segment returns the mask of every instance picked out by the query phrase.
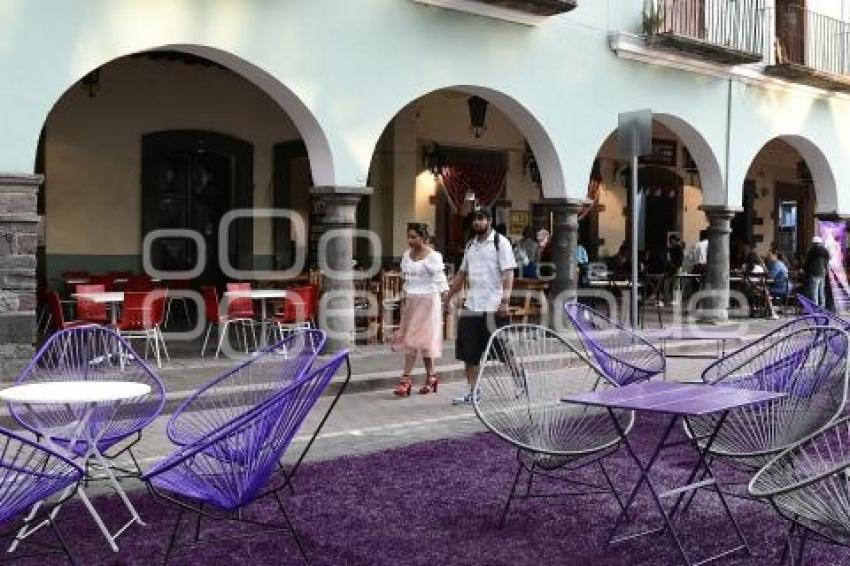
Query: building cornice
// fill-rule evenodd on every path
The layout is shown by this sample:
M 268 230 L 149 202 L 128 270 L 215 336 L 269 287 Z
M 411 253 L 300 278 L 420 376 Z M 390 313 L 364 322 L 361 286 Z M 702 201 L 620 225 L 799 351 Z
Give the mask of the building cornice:
M 644 36 L 621 32 L 614 32 L 608 35 L 610 48 L 621 58 L 649 64 L 681 70 L 701 75 L 733 80 L 771 90 L 778 90 L 820 98 L 835 98 L 850 101 L 850 95 L 843 93 L 825 90 L 784 80 L 764 74 L 765 63 L 760 63 L 732 66 L 700 60 L 690 56 L 648 46 Z

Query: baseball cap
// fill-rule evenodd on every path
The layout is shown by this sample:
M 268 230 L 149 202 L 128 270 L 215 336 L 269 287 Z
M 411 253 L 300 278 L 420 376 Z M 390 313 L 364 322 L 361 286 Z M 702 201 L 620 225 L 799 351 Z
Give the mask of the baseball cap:
M 472 212 L 472 217 L 479 216 L 483 216 L 489 219 L 492 217 L 491 212 L 487 207 L 480 206 L 476 206 Z

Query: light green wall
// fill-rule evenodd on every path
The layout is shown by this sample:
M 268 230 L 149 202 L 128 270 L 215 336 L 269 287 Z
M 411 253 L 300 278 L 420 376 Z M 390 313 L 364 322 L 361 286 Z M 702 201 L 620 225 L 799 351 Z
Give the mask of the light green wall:
M 704 188 L 706 202 L 738 204 L 745 173 L 760 148 L 777 134 L 793 134 L 811 142 L 823 155 L 821 179 L 845 188 L 850 182 L 850 100 L 800 88 L 787 90 L 733 80 L 730 98 L 727 79 L 620 59 L 608 47 L 609 32 L 638 30 L 643 0 L 582 0 L 578 9 L 535 28 L 418 4 L 409 0 L 290 0 L 282 3 L 259 0 L 84 0 L 61 2 L 46 0 L 6 0 L 0 8 L 0 67 L 5 81 L 0 93 L 0 171 L 31 172 L 38 134 L 51 107 L 65 90 L 88 71 L 116 57 L 140 50 L 178 44 L 231 65 L 260 85 L 287 110 L 309 146 L 316 183 L 365 184 L 372 153 L 381 132 L 398 110 L 425 93 L 444 87 L 458 86 L 491 95 L 491 101 L 511 116 L 542 156 L 546 196 L 583 196 L 594 154 L 616 125 L 618 112 L 644 107 L 676 117 L 695 131 L 718 166 L 718 181 Z M 850 212 L 850 192 L 818 199 L 822 208 Z M 727 100 L 731 100 L 731 135 L 727 152 Z

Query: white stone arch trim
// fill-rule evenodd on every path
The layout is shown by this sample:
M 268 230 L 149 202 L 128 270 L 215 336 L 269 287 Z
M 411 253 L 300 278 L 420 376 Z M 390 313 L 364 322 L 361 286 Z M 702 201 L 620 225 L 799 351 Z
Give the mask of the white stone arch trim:
M 277 78 L 258 66 L 232 53 L 216 48 L 199 44 L 167 44 L 116 55 L 107 61 L 103 61 L 100 65 L 106 65 L 112 60 L 142 52 L 160 50 L 177 51 L 202 57 L 228 68 L 256 86 L 277 103 L 295 125 L 306 146 L 314 185 L 334 185 L 336 180 L 333 155 L 329 141 L 316 117 L 299 96 L 285 85 Z
M 832 167 L 823 151 L 812 141 L 808 138 L 800 135 L 789 135 L 779 135 L 775 139 L 780 139 L 795 149 L 806 163 L 811 173 L 816 199 L 816 214 L 838 214 L 838 202 L 837 185 Z
M 726 203 L 726 191 L 724 181 L 724 175 L 717 157 L 713 149 L 700 132 L 685 120 L 675 115 L 664 113 L 654 113 L 653 118 L 677 135 L 688 150 L 698 169 L 704 205 L 718 205 Z
M 536 118 L 531 110 L 511 95 L 491 88 L 475 85 L 446 85 L 419 94 L 405 103 L 408 104 L 432 93 L 447 90 L 452 90 L 478 96 L 486 100 L 504 114 L 526 138 L 534 154 L 541 175 L 543 195 L 548 198 L 566 198 L 565 177 L 560 158 L 554 143 L 541 122 Z M 401 107 L 387 120 L 388 124 L 401 109 Z M 372 153 L 377 149 L 377 140 Z

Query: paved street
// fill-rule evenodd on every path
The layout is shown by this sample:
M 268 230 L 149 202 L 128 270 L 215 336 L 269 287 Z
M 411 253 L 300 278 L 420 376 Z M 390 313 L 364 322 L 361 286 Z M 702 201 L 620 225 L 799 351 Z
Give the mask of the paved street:
M 470 407 L 451 406 L 451 399 L 465 392 L 465 385 L 459 381 L 441 384 L 438 394 L 422 395 L 414 394 L 409 398 L 397 398 L 388 390 L 344 394 L 308 456 L 307 461 L 322 460 L 386 450 L 424 441 L 468 435 L 485 430 Z M 146 431 L 138 452 L 143 468 L 149 467 L 172 448 L 165 435 L 165 425 L 169 416 L 164 414 Z M 687 380 L 698 378 L 701 370 L 710 361 L 673 358 L 669 363 L 668 379 Z M 292 459 L 306 443 L 320 416 L 332 400 L 324 396 L 296 438 L 287 458 Z

